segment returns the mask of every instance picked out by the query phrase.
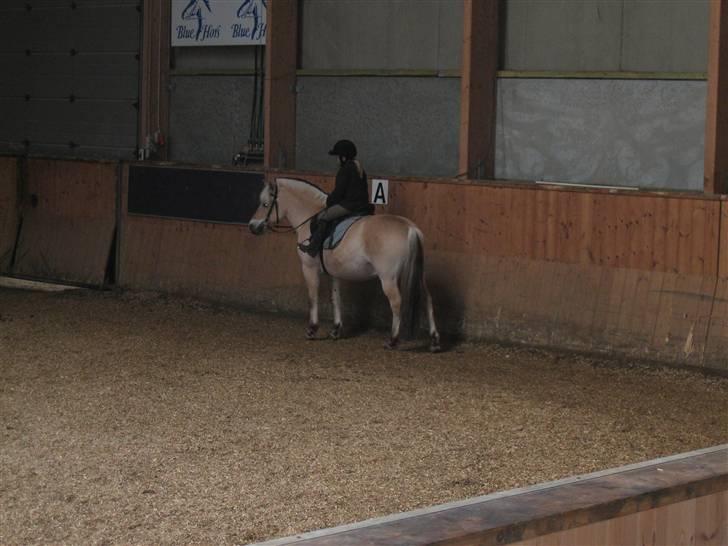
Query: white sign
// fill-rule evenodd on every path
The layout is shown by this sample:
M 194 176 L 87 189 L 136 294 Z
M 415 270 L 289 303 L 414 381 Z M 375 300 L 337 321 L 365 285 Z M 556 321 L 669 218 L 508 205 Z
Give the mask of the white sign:
M 171 44 L 176 47 L 185 46 L 259 45 L 265 45 L 267 29 L 267 0 L 172 0 L 171 35 Z
M 388 204 L 388 180 L 384 179 L 372 179 L 371 192 L 371 203 L 375 205 L 384 205 Z

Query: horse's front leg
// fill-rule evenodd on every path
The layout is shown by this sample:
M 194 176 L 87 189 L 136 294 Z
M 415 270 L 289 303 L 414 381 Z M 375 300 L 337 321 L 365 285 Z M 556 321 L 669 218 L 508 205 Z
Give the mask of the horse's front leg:
M 332 299 L 334 319 L 334 325 L 332 330 L 329 335 L 330 338 L 336 340 L 340 338 L 342 327 L 341 302 L 340 287 L 340 281 L 334 277 L 332 280 Z
M 307 286 L 309 301 L 309 324 L 306 333 L 307 339 L 315 339 L 319 326 L 318 309 L 318 298 L 320 279 L 320 275 L 318 267 L 313 267 L 303 264 L 302 268 L 305 281 Z

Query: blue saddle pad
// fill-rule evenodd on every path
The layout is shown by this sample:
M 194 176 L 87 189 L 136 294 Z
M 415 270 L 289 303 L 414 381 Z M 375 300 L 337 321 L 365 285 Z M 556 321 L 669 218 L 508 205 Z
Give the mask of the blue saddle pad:
M 334 249 L 341 241 L 350 227 L 364 216 L 358 215 L 354 215 L 346 218 L 339 222 L 334 228 L 333 232 L 325 239 L 323 247 L 324 249 L 329 250 Z

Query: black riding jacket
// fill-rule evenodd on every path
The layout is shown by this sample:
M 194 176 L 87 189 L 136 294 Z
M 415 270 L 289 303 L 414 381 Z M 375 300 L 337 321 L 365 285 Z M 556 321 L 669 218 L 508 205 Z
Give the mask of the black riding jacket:
M 353 160 L 348 160 L 340 166 L 336 176 L 335 188 L 329 195 L 326 202 L 326 206 L 330 207 L 338 204 L 352 212 L 359 213 L 373 213 L 373 207 L 369 202 L 369 193 L 366 172 L 362 169 L 360 176 L 358 164 Z

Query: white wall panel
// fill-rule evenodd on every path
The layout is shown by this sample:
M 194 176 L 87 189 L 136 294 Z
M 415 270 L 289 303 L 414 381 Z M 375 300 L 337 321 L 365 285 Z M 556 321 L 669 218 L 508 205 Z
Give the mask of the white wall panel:
M 706 84 L 699 81 L 507 79 L 499 81 L 498 98 L 499 103 L 497 125 L 496 174 L 498 178 L 529 180 L 542 180 L 689 190 L 702 190 Z
M 708 0 L 506 0 L 504 6 L 505 25 L 504 69 L 513 70 L 588 71 L 704 72 L 707 66 Z
M 462 31 L 462 0 L 304 0 L 302 7 L 302 67 L 306 69 L 385 69 L 434 70 L 459 69 Z

